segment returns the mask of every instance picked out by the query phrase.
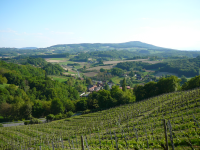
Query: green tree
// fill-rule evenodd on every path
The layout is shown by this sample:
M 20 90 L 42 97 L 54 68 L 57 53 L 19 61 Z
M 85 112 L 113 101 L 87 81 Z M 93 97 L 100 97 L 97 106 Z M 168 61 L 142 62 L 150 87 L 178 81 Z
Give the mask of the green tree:
M 105 69 L 104 68 L 100 68 L 100 72 L 105 72 Z
M 7 82 L 7 78 L 6 77 L 2 77 L 2 75 L 0 75 L 0 84 L 6 84 Z
M 104 90 L 101 90 L 97 93 L 99 93 L 98 100 L 98 104 L 100 108 L 108 108 L 112 107 L 116 105 L 116 101 L 111 97 L 110 91 L 106 90 L 102 89 Z
M 32 106 L 31 102 L 27 101 L 29 102 L 24 103 L 20 109 L 21 118 L 28 119 L 30 119 L 32 112 Z
M 152 81 L 147 83 L 146 83 L 143 88 L 144 88 L 145 92 L 145 97 L 143 98 L 147 98 L 152 97 L 158 95 L 157 92 L 158 94 L 157 83 Z
M 91 93 L 93 94 L 90 94 L 87 100 L 87 103 L 88 109 L 95 109 L 99 108 L 98 102 L 97 98 L 98 100 L 99 93 L 95 91 L 93 92 Z
M 101 60 L 103 59 L 99 60 L 99 64 L 103 64 L 103 60 Z
M 134 75 L 133 71 L 132 70 L 129 74 L 130 77 L 133 77 Z
M 126 79 L 124 77 L 122 85 L 122 89 L 125 93 L 126 89 Z
M 180 84 L 183 85 L 186 81 L 187 83 L 187 78 L 183 75 L 181 76 L 181 80 Z
M 200 75 L 198 76 L 196 76 L 192 78 L 187 82 L 186 82 L 182 85 L 182 89 L 185 90 L 194 89 L 192 88 L 200 87 Z
M 70 111 L 74 112 L 75 110 L 75 105 L 73 101 L 72 103 L 72 101 L 68 99 L 63 102 L 65 109 L 65 111 L 69 112 Z
M 4 117 L 4 119 L 9 118 L 11 115 L 11 108 L 12 106 L 10 104 L 6 103 L 2 103 L 0 106 L 0 115 Z
M 38 118 L 42 116 L 45 110 L 44 109 L 41 101 L 40 100 L 36 100 L 33 105 L 32 108 L 32 113 L 33 117 L 34 117 Z
M 88 108 L 87 105 L 87 100 L 84 98 L 83 98 L 77 102 L 76 105 L 76 110 L 79 111 L 83 111 L 87 109 Z
M 91 79 L 89 77 L 88 79 L 87 77 L 86 82 L 88 85 L 92 85 L 93 84 Z
M 167 93 L 176 91 L 180 89 L 180 81 L 182 80 L 178 79 L 179 78 L 175 76 L 171 76 L 167 78 L 161 78 L 157 83 L 158 90 L 158 94 Z
M 104 87 L 105 90 L 110 90 L 110 88 L 107 83 L 106 83 Z
M 51 112 L 55 115 L 59 113 L 63 113 L 64 112 L 64 108 L 63 103 L 59 100 L 61 99 L 56 98 L 52 100 L 51 105 Z

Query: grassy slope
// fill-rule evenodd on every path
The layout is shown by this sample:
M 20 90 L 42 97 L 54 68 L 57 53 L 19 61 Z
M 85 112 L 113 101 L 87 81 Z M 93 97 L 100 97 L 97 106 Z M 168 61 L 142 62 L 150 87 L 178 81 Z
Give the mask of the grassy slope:
M 200 141 L 200 129 L 198 128 L 200 119 L 200 89 L 184 92 L 171 93 L 163 95 L 133 104 L 125 105 L 111 109 L 74 117 L 64 120 L 56 121 L 45 124 L 19 127 L 1 128 L 0 131 L 0 143 L 5 146 L 10 140 L 16 142 L 18 141 L 23 147 L 27 141 L 27 147 L 38 148 L 42 140 L 43 149 L 50 147 L 52 147 L 52 144 L 47 144 L 54 142 L 54 145 L 61 145 L 62 143 L 57 140 L 63 139 L 64 148 L 69 148 L 73 146 L 77 149 L 80 149 L 80 136 L 83 135 L 85 140 L 87 135 L 87 144 L 84 146 L 89 145 L 89 149 L 107 149 L 116 149 L 116 138 L 119 149 L 148 149 L 163 149 L 161 145 L 165 144 L 164 134 L 163 119 L 170 120 L 172 128 L 173 140 L 176 150 L 191 149 L 191 145 L 194 149 L 199 149 Z M 169 145 L 171 150 L 170 134 L 169 130 L 167 130 Z
M 52 75 L 50 75 L 48 76 L 54 80 L 58 80 L 59 82 L 63 82 L 67 81 L 69 77 L 58 76 Z
M 113 82 L 113 83 L 118 84 L 120 84 L 120 80 L 123 80 L 125 78 L 123 77 L 116 76 L 111 78 Z

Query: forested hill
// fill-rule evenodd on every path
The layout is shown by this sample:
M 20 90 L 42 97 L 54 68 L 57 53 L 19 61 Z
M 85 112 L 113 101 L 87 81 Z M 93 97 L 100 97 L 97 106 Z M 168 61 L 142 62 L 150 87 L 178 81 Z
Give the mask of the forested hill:
M 0 61 L 0 104 L 6 104 L 2 108 L 0 113 L 5 115 L 5 118 L 13 119 L 17 120 L 26 119 L 32 114 L 35 117 L 45 116 L 51 113 L 63 112 L 65 107 L 69 110 L 74 108 L 72 101 L 79 99 L 79 94 L 77 90 L 71 86 L 67 85 L 67 84 L 56 81 L 51 80 L 50 78 L 46 76 L 45 71 L 41 68 L 37 68 L 30 65 L 20 65 L 12 63 L 7 63 L 3 61 Z
M 138 48 L 155 49 L 167 49 L 165 48 L 159 47 L 149 44 L 138 41 L 129 41 L 131 42 L 119 43 L 89 43 L 73 44 L 65 44 L 55 45 L 47 48 L 65 47 L 78 48 L 82 47 L 83 49 L 87 48 L 88 49 L 93 48 L 97 49 L 103 47 L 117 48 L 115 49 L 120 48 Z

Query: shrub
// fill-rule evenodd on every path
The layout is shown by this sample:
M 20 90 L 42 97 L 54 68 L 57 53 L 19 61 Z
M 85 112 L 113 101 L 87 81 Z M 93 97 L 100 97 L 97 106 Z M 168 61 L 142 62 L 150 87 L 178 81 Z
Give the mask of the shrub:
M 25 126 L 26 125 L 30 124 L 30 121 L 24 121 Z
M 3 126 L 0 122 L 0 127 L 4 127 Z
M 83 114 L 87 114 L 91 112 L 88 108 L 87 110 L 83 111 Z
M 50 115 L 46 116 L 47 121 L 50 121 L 54 120 L 55 116 L 52 114 L 48 114 Z
M 74 114 L 72 111 L 70 111 L 66 113 L 66 117 L 69 118 Z
M 38 124 L 42 123 L 39 119 L 35 118 L 32 118 L 29 123 L 32 124 Z
M 59 114 L 55 115 L 55 120 L 58 120 L 63 118 L 63 116 L 60 112 Z

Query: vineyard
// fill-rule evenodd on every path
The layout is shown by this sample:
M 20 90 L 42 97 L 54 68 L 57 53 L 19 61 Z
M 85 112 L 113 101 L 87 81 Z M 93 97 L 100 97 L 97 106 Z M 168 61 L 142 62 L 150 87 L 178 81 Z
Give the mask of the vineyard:
M 133 149 L 137 150 L 142 149 L 152 149 L 156 150 L 169 148 L 179 150 L 200 149 L 200 89 L 195 89 L 190 91 L 184 91 L 166 94 L 151 98 L 143 101 L 93 113 L 77 116 L 63 120 L 50 122 L 45 124 L 32 125 L 0 128 L 0 149 L 5 150 L 10 149 L 12 150 L 17 149 L 21 150 L 34 149 L 32 150 L 40 149 L 55 150 L 59 149 L 62 150 L 66 149 L 79 150 L 83 149 L 87 150 L 91 149 L 114 150 L 118 149 L 120 150 L 124 149 L 125 150 Z

